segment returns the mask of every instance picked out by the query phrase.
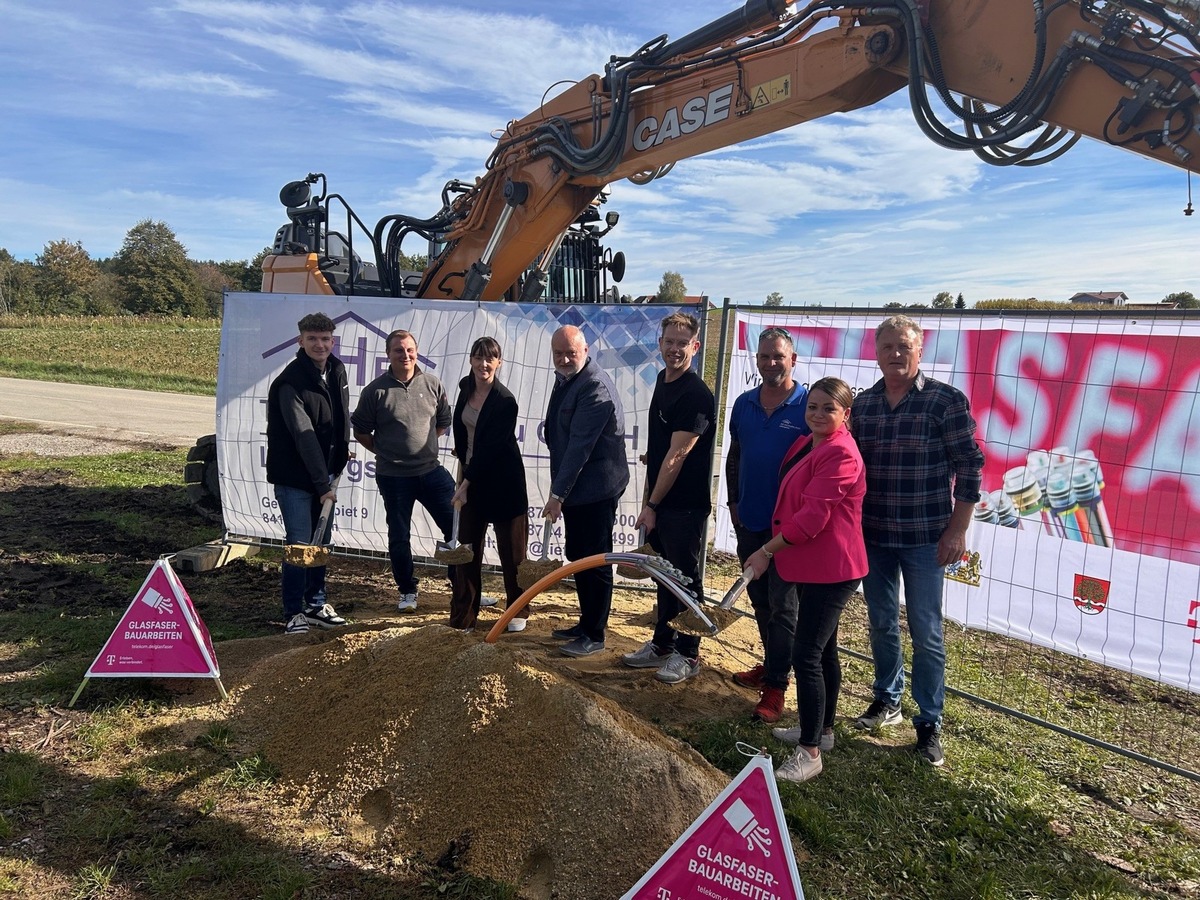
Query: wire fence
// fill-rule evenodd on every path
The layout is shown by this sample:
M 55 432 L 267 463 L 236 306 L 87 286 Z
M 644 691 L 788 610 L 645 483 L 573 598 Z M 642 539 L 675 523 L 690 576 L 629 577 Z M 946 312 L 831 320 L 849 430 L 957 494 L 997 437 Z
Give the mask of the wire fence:
M 1200 461 L 1193 452 L 1200 437 L 1200 313 L 1087 309 L 1069 312 L 895 310 L 915 318 L 927 332 L 922 370 L 963 389 L 971 401 L 985 455 L 984 494 L 968 537 L 968 554 L 947 573 L 947 678 L 949 689 L 971 700 L 1200 781 L 1200 555 L 1195 526 L 1200 520 Z M 836 374 L 861 389 L 877 380 L 873 330 L 892 310 L 773 309 L 725 304 L 716 391 L 727 402 L 754 383 L 753 351 L 762 328 L 787 327 L 796 341 L 798 382 Z M 870 660 L 867 630 L 851 610 L 842 637 L 845 653 Z M 727 523 L 718 512 L 715 546 L 731 551 Z

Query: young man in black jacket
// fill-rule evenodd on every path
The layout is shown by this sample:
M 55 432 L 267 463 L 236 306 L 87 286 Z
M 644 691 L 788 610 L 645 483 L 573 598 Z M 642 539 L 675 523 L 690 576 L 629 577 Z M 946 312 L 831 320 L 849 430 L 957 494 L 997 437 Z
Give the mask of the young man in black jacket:
M 273 380 L 268 392 L 267 455 L 267 480 L 273 485 L 288 543 L 310 543 L 324 501 L 335 499 L 334 480 L 341 474 L 349 457 L 348 384 L 344 365 L 333 353 L 334 322 L 323 313 L 311 313 L 300 320 L 297 357 Z M 326 599 L 326 567 L 299 567 L 286 562 L 282 564 L 282 597 L 287 634 L 306 633 L 310 626 L 332 627 L 346 624 Z M 332 516 L 321 542 L 328 542 L 332 527 Z

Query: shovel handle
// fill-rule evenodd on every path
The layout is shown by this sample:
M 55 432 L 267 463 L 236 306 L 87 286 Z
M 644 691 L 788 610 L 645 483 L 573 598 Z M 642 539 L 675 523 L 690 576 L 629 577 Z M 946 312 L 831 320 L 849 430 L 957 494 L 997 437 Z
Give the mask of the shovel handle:
M 539 561 L 545 561 L 548 557 L 548 541 L 551 531 L 552 523 L 551 519 L 546 518 L 543 524 L 541 538 L 541 548 Z
M 730 588 L 725 595 L 720 604 L 721 609 L 730 609 L 755 576 L 752 568 L 746 566 L 741 575 Z
M 324 544 L 324 534 L 334 506 L 334 498 L 323 501 L 321 511 L 310 544 L 319 546 Z M 331 482 L 330 490 L 336 492 L 340 476 L 334 478 Z

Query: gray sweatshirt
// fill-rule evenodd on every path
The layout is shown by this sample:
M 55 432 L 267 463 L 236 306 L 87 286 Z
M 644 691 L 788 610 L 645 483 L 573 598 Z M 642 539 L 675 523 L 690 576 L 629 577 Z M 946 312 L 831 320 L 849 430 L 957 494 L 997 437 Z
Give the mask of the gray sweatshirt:
M 396 379 L 389 370 L 366 386 L 360 396 L 351 421 L 354 432 L 374 434 L 378 476 L 420 476 L 432 471 L 439 465 L 438 448 L 438 431 L 448 429 L 452 421 L 452 411 L 443 386 L 437 378 L 418 369 L 407 386 Z

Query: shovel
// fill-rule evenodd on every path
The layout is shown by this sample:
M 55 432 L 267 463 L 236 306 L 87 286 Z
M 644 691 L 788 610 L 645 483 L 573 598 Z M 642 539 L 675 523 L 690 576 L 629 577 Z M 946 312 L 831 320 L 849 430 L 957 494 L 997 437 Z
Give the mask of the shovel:
M 732 607 L 754 577 L 753 569 L 747 567 L 728 590 L 718 605 L 701 609 L 703 602 L 698 602 L 695 608 L 688 603 L 671 625 L 678 631 L 699 636 L 711 636 L 723 631 L 743 615 Z
M 448 565 L 457 565 L 469 563 L 475 558 L 471 546 L 458 542 L 458 533 L 460 514 L 460 506 L 454 505 L 451 534 L 449 541 L 439 541 L 434 551 L 434 559 Z
M 642 580 L 652 578 L 647 572 L 635 566 L 626 564 L 616 566 L 616 573 L 627 579 Z M 645 527 L 640 527 L 637 532 L 638 546 L 633 552 L 650 556 L 659 555 L 646 541 Z
M 541 536 L 541 549 L 539 557 L 535 560 L 526 559 L 519 564 L 517 575 L 517 583 L 522 590 L 526 590 L 542 578 L 560 566 L 556 561 L 548 559 L 548 544 L 552 523 L 551 519 L 545 518 Z
M 334 499 L 332 498 L 323 502 L 318 520 L 309 544 L 292 544 L 284 546 L 284 562 L 301 567 L 318 567 L 327 565 L 331 554 L 329 547 L 322 544 L 325 531 L 333 509 Z M 332 490 L 336 491 L 338 479 L 334 479 L 331 486 Z

